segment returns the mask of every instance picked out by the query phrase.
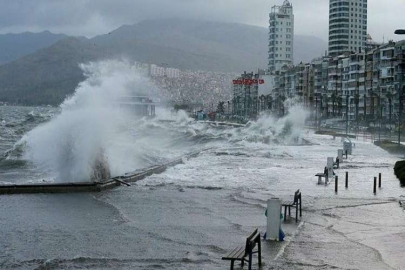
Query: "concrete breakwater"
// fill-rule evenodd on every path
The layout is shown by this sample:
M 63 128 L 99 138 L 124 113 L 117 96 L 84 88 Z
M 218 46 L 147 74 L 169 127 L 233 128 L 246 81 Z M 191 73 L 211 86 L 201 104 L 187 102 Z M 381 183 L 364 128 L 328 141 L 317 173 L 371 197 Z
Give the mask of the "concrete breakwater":
M 175 166 L 182 163 L 184 159 L 192 158 L 197 156 L 201 153 L 210 149 L 210 148 L 200 150 L 190 153 L 183 156 L 162 164 L 156 165 L 125 174 L 125 175 L 116 177 L 100 182 L 84 182 L 62 183 L 40 183 L 18 184 L 14 184 L 0 185 L 0 195 L 11 194 L 47 193 L 61 193 L 84 192 L 100 192 L 106 190 L 115 188 L 122 185 L 131 185 L 128 183 L 139 181 L 151 175 L 164 172 L 167 168 Z
M 238 128 L 239 127 L 244 127 L 247 125 L 243 124 L 235 123 L 231 122 L 227 122 L 211 121 L 198 121 L 198 122 L 207 124 L 215 126 L 226 126 Z

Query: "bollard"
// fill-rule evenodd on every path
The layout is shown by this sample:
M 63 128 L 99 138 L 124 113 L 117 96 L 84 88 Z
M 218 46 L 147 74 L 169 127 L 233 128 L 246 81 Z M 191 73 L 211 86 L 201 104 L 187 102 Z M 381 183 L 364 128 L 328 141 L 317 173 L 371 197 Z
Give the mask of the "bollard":
M 345 185 L 346 190 L 348 187 L 348 172 L 346 172 Z
M 282 203 L 280 199 L 276 198 L 272 198 L 267 201 L 267 230 L 266 239 L 273 240 L 279 240 L 280 234 L 281 223 L 280 218 L 280 213 L 282 210 Z
M 381 178 L 381 173 L 379 173 L 379 184 L 378 185 L 381 190 L 381 184 L 382 178 L 381 180 L 382 176 Z
M 377 179 L 377 178 L 378 177 L 374 177 L 374 184 L 373 189 L 373 193 L 376 194 Z
M 338 193 L 338 177 L 336 174 L 335 183 L 335 193 Z

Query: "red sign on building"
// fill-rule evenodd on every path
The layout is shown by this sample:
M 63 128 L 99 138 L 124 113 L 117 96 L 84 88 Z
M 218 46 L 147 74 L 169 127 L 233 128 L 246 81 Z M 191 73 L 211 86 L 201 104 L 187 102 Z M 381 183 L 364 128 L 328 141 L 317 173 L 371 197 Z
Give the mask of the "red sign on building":
M 243 79 L 241 80 L 233 80 L 233 84 L 236 85 L 246 85 L 259 84 L 263 84 L 266 82 L 262 79 Z

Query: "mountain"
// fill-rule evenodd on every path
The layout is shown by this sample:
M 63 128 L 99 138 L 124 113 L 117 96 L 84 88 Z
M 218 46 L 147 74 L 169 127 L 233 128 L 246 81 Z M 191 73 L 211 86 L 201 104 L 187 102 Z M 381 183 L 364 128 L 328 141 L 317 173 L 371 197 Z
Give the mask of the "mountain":
M 79 82 L 84 80 L 83 72 L 79 69 L 78 64 L 101 59 L 100 51 L 94 49 L 90 43 L 74 38 L 66 38 L 45 49 L 41 49 L 34 53 L 27 56 L 23 57 L 16 61 L 0 66 L 0 101 L 29 105 L 48 104 L 58 104 L 62 102 L 67 95 L 72 93 Z
M 58 104 L 63 101 L 66 95 L 72 93 L 79 82 L 84 79 L 78 64 L 97 60 L 124 57 L 135 61 L 159 65 L 163 63 L 168 66 L 186 70 L 205 70 L 221 72 L 239 72 L 256 70 L 267 66 L 268 34 L 266 28 L 233 23 L 212 22 L 180 19 L 163 19 L 161 20 L 148 20 L 132 25 L 125 25 L 105 35 L 97 36 L 91 39 L 77 38 L 69 38 L 63 39 L 47 48 L 41 49 L 10 63 L 0 66 L 0 101 L 33 105 L 40 104 Z M 309 61 L 313 58 L 322 55 L 326 47 L 326 43 L 319 39 L 313 37 L 295 36 L 295 61 Z
M 17 34 L 0 34 L 0 65 L 17 60 L 17 59 L 32 53 L 40 49 L 48 47 L 60 40 L 65 38 L 68 36 L 61 34 L 54 34 L 48 31 L 44 31 L 39 33 L 34 33 L 28 32 Z

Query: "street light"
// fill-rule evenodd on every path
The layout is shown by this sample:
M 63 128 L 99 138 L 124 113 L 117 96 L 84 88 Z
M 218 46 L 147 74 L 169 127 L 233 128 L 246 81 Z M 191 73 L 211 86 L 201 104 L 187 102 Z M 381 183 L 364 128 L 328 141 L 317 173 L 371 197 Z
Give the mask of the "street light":
M 405 29 L 397 29 L 394 33 L 398 35 L 405 35 Z

